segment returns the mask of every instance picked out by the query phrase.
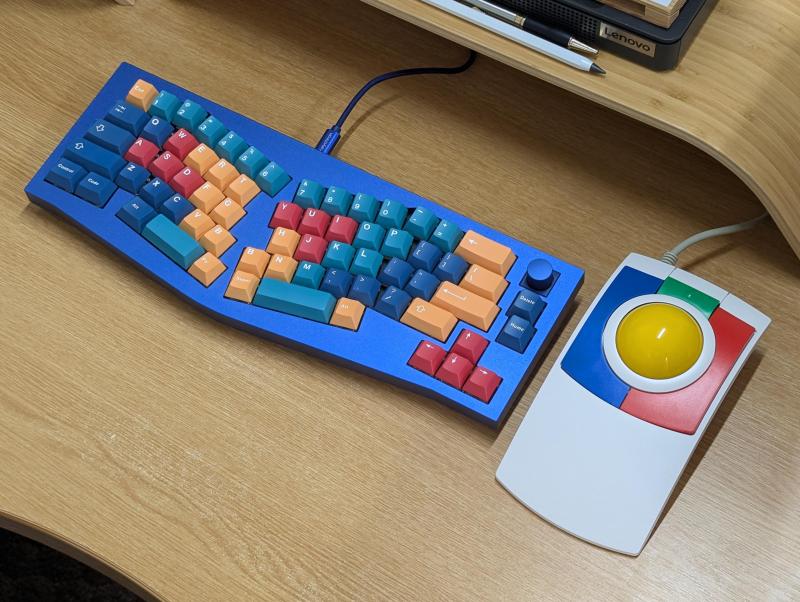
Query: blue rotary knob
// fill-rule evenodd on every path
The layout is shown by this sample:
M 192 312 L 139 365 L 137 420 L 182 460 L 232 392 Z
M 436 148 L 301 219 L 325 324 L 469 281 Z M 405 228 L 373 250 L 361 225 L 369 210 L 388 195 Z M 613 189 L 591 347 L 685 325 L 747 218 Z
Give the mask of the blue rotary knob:
M 543 291 L 548 289 L 554 280 L 554 273 L 553 268 L 549 261 L 545 259 L 536 259 L 531 261 L 528 265 L 525 276 L 525 282 L 528 287 L 535 291 Z

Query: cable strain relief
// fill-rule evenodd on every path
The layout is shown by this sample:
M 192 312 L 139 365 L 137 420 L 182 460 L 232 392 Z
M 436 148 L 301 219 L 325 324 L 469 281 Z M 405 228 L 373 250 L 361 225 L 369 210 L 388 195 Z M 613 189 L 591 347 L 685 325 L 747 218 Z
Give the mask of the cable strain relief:
M 660 259 L 663 262 L 668 264 L 672 266 L 676 266 L 678 260 L 678 256 L 674 253 L 670 251 L 666 251 Z
M 320 139 L 315 148 L 319 151 L 325 154 L 330 154 L 340 139 L 341 135 L 340 128 L 337 126 L 333 126 L 328 128 Z

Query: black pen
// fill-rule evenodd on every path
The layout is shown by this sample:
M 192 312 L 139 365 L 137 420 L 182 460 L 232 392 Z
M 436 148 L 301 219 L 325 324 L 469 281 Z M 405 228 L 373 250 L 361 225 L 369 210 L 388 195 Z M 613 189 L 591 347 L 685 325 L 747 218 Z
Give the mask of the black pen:
M 597 50 L 578 40 L 565 31 L 551 27 L 518 14 L 485 0 L 460 0 L 461 2 L 518 27 L 528 32 L 571 50 L 593 55 L 598 54 Z

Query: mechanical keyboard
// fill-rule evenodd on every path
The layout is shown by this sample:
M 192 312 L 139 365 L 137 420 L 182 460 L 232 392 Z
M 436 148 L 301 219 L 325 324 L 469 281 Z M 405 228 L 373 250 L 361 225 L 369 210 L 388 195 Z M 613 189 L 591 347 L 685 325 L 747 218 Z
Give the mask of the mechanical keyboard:
M 123 62 L 26 187 L 29 199 L 71 220 L 197 306 L 227 323 L 365 372 L 446 403 L 490 425 L 499 426 L 520 394 L 584 278 L 580 269 L 409 192 L 140 69 Z

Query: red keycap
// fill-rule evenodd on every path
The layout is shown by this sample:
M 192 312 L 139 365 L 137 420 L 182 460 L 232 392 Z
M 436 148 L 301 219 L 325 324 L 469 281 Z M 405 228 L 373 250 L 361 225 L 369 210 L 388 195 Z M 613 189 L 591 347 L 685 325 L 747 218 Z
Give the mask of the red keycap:
M 326 230 L 332 217 L 322 210 L 313 208 L 308 208 L 303 215 L 297 231 L 302 234 L 310 234 L 319 237 L 324 237 Z
M 197 147 L 199 143 L 195 137 L 185 129 L 181 128 L 174 133 L 164 144 L 163 149 L 171 152 L 183 161 L 189 153 Z
M 429 375 L 433 376 L 441 365 L 446 355 L 446 351 L 442 347 L 427 341 L 422 341 L 417 347 L 414 353 L 408 361 L 408 365 Z
M 436 378 L 454 387 L 461 389 L 469 376 L 473 369 L 473 365 L 470 361 L 463 357 L 451 352 L 447 356 L 442 365 L 436 373 Z
M 151 142 L 140 137 L 132 144 L 124 156 L 126 160 L 137 164 L 146 168 L 153 160 L 159 152 L 158 147 Z
M 490 400 L 502 380 L 498 375 L 491 371 L 482 367 L 478 366 L 472 372 L 463 387 L 463 391 L 485 402 Z
M 323 238 L 307 234 L 302 236 L 294 254 L 294 258 L 298 261 L 308 261 L 314 263 L 321 263 L 327 247 L 327 243 Z
M 187 198 L 188 198 L 201 186 L 206 182 L 201 175 L 191 168 L 186 167 L 176 174 L 170 182 L 170 186 L 178 193 Z
M 277 206 L 268 227 L 275 229 L 281 227 L 290 230 L 296 231 L 302 218 L 303 212 L 302 208 L 298 205 L 287 201 L 280 201 Z
M 345 216 L 335 215 L 332 221 L 325 236 L 328 241 L 336 241 L 351 244 L 353 240 L 359 225 L 354 219 Z
M 184 168 L 184 166 L 180 159 L 170 152 L 164 152 L 149 165 L 149 171 L 155 176 L 161 179 L 165 182 L 169 182 L 176 174 Z
M 455 353 L 469 360 L 471 363 L 476 364 L 488 345 L 489 341 L 483 337 L 472 331 L 465 329 L 460 333 L 453 346 L 451 352 Z

